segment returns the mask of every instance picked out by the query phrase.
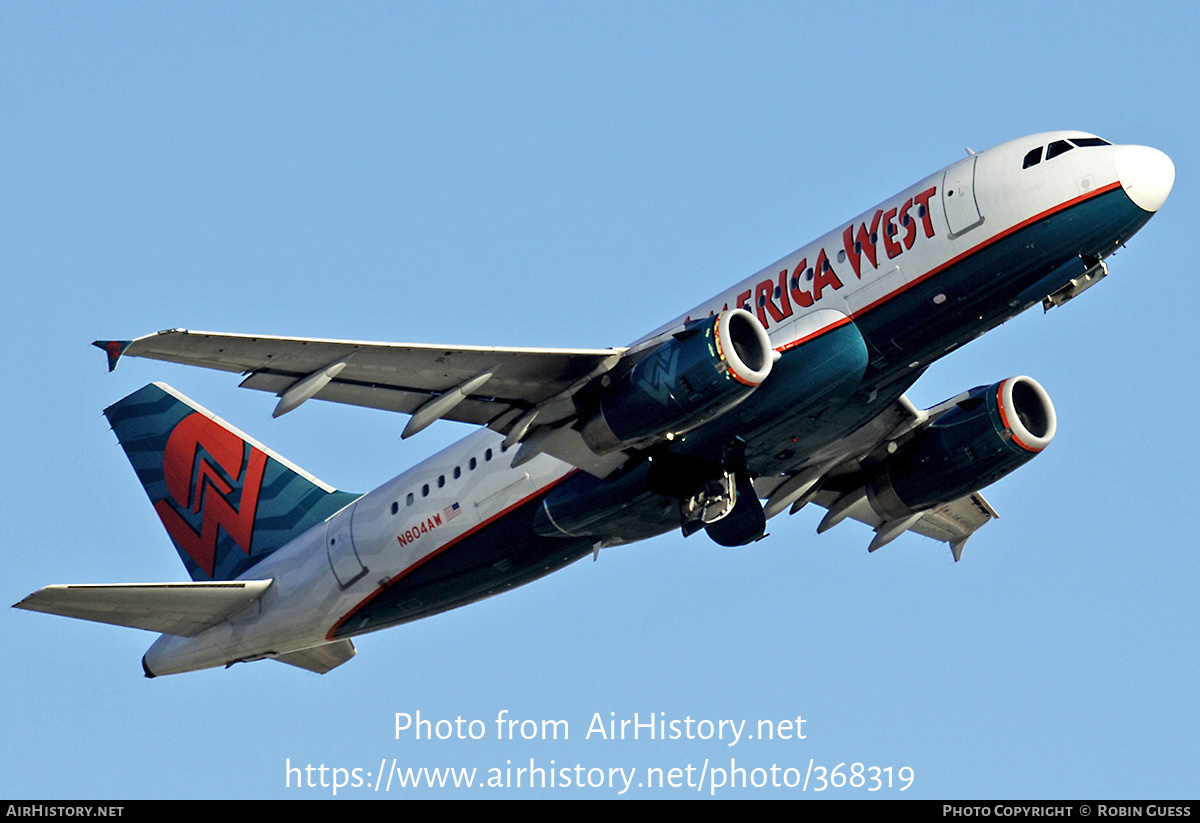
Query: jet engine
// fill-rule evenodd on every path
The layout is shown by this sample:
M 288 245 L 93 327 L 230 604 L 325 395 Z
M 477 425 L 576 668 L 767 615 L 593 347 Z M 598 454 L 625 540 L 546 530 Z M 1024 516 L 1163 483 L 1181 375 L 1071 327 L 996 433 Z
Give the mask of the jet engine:
M 1020 376 L 968 391 L 968 396 L 932 423 L 885 461 L 865 487 L 872 508 L 886 520 L 897 520 L 972 493 L 986 487 L 1030 460 L 1050 443 L 1056 432 L 1056 415 L 1049 397 L 1041 385 L 1029 377 Z
M 769 375 L 775 356 L 765 329 L 751 313 L 742 309 L 734 309 L 691 323 L 637 362 L 629 372 L 602 391 L 597 408 L 582 427 L 582 437 L 595 453 L 605 455 L 648 439 L 688 431 L 729 410 L 750 395 Z

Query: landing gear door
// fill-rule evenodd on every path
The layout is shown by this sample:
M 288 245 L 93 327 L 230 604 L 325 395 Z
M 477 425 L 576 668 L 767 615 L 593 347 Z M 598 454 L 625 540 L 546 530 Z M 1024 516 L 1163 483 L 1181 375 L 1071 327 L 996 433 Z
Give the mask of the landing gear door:
M 944 174 L 942 186 L 942 198 L 951 238 L 959 236 L 981 224 L 984 219 L 979 210 L 975 195 L 975 171 L 978 155 L 973 155 L 946 170 Z
M 354 546 L 352 530 L 353 515 L 357 506 L 357 502 L 344 509 L 327 521 L 325 539 L 328 558 L 335 577 L 342 588 L 346 588 L 367 573 L 367 569 L 361 562 Z

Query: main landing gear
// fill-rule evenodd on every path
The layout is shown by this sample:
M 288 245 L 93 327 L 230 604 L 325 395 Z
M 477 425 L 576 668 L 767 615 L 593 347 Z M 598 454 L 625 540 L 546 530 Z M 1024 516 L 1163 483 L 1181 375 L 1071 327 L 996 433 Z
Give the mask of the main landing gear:
M 749 474 L 723 469 L 718 477 L 705 481 L 700 488 L 680 501 L 681 529 L 685 537 L 702 529 L 706 530 L 710 538 L 720 545 L 728 547 L 747 545 L 764 537 L 766 520 L 762 505 L 750 481 Z

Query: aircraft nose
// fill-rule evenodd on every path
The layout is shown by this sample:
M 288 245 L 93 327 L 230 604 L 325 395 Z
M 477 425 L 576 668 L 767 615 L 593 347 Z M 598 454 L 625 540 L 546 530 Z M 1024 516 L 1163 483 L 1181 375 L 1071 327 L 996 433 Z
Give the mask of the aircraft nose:
M 1166 154 L 1154 148 L 1134 145 L 1124 145 L 1117 148 L 1115 159 L 1117 175 L 1125 192 L 1138 207 L 1149 212 L 1156 212 L 1166 200 L 1173 186 L 1175 175 L 1174 165 Z

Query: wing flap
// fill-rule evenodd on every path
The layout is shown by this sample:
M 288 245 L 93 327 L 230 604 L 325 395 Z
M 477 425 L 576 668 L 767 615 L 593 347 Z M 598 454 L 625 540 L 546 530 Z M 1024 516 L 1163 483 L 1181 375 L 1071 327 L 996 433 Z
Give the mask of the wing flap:
M 126 584 L 73 584 L 48 586 L 30 595 L 13 607 L 39 612 L 181 636 L 192 636 L 231 617 L 259 599 L 273 582 L 268 580 Z
M 357 654 L 352 641 L 345 639 L 294 652 L 278 655 L 272 658 L 286 664 L 319 674 L 324 674 L 350 660 Z
M 990 520 L 999 517 L 979 492 L 972 494 L 936 507 L 922 514 L 921 518 L 911 529 L 919 534 L 937 540 L 953 544 L 963 541 Z
M 922 512 L 917 520 L 908 526 L 906 530 L 949 544 L 956 560 L 960 559 L 963 546 L 971 535 L 990 520 L 998 517 L 995 511 L 982 495 L 976 492 Z M 879 532 L 886 522 L 872 508 L 863 496 L 845 510 L 845 517 L 862 523 Z M 826 509 L 832 509 L 844 495 L 838 492 L 824 491 L 814 496 L 812 501 Z

